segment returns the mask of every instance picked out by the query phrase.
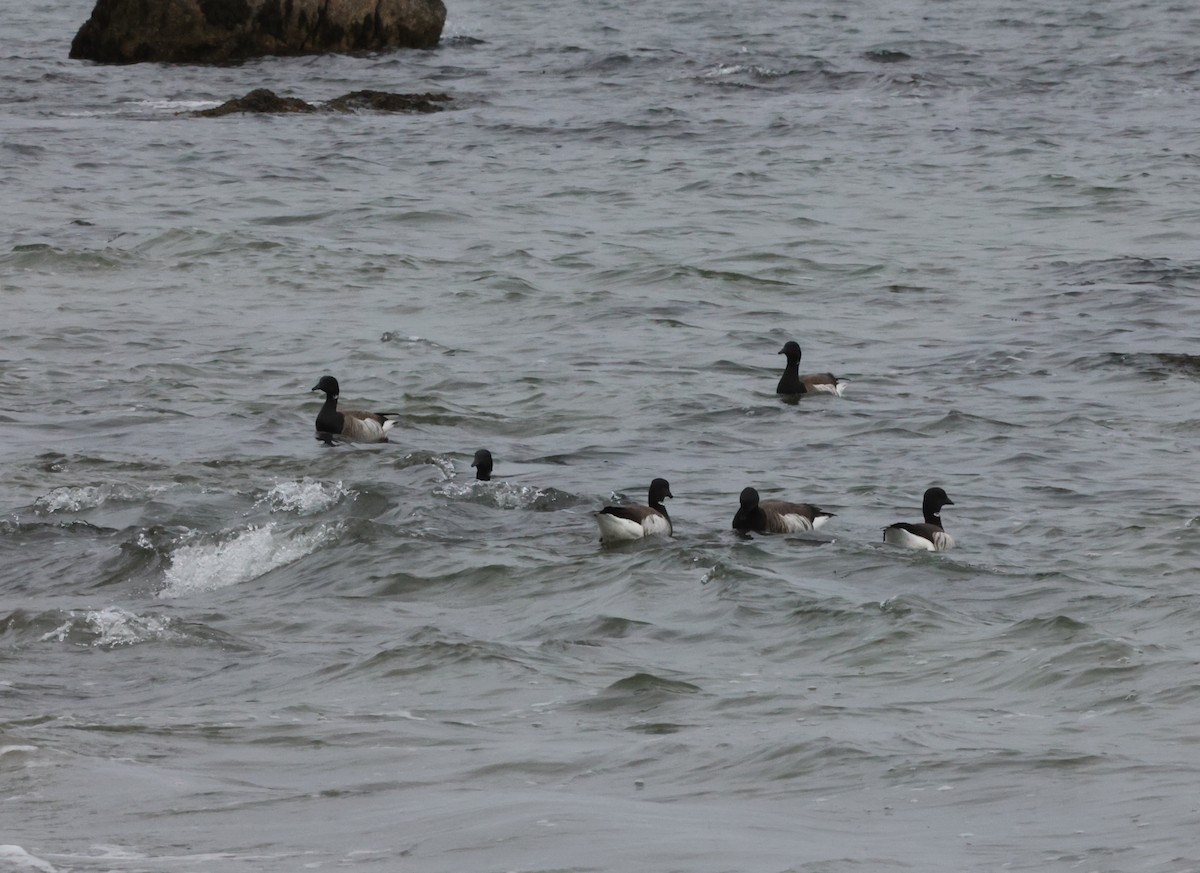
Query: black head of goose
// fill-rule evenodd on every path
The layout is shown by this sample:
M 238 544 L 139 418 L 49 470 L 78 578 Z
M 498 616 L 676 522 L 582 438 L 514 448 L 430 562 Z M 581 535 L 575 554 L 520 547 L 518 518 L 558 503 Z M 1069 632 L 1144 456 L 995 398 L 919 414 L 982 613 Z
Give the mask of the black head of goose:
M 830 373 L 813 374 L 801 376 L 798 370 L 803 352 L 796 341 L 788 341 L 778 353 L 786 356 L 787 362 L 783 373 L 777 386 L 776 393 L 783 395 L 793 395 L 817 393 L 832 394 L 841 397 L 846 383 Z
M 493 458 L 491 452 L 486 449 L 479 449 L 475 453 L 471 466 L 475 468 L 476 472 L 475 479 L 481 481 L 490 481 L 493 468 Z
M 387 442 L 387 434 L 393 427 L 395 422 L 391 420 L 397 413 L 378 413 L 348 410 L 338 410 L 337 406 L 340 389 L 336 378 L 325 374 L 311 390 L 325 392 L 326 399 L 316 418 L 316 438 L 332 446 L 336 438 L 346 441 L 377 443 Z
M 733 520 L 732 529 L 742 532 L 773 533 L 798 533 L 811 531 L 820 528 L 834 515 L 810 504 L 781 501 L 761 501 L 759 493 L 752 487 L 745 487 L 739 497 L 740 506 Z
M 664 498 L 673 498 L 668 481 L 663 478 L 655 478 L 650 485 L 648 493 L 648 505 L 609 505 L 594 514 L 600 531 L 600 542 L 605 543 L 634 540 L 655 534 L 672 535 L 673 527 L 667 511 L 662 502 Z
M 919 524 L 901 522 L 893 523 L 884 529 L 883 542 L 890 544 L 913 549 L 933 551 L 943 551 L 954 547 L 954 540 L 943 529 L 939 512 L 943 506 L 955 504 L 941 487 L 928 488 L 924 494 L 922 507 L 924 522 Z

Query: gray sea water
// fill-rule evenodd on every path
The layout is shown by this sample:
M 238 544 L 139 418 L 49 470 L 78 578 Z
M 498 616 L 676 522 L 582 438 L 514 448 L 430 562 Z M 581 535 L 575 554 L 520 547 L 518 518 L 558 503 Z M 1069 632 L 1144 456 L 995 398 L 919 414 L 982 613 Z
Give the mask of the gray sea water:
M 95 66 L 66 59 L 90 0 L 47 0 L 5 6 L 0 93 L 0 871 L 170 873 L 363 869 L 383 871 L 1200 871 L 1200 518 L 1195 457 L 1200 418 L 1200 10 L 1180 2 L 869 2 L 451 3 L 443 43 L 436 51 L 258 60 L 231 67 Z M 448 92 L 454 108 L 436 115 L 187 116 L 261 86 L 315 103 L 357 89 Z M 670 479 L 675 537 L 601 548 L 591 513 L 613 499 L 641 501 L 653 476 Z M 325 447 L 313 438 L 317 378 L 338 376 L 345 406 L 401 413 L 389 445 Z M 728 528 L 744 486 L 837 512 L 819 535 L 740 538 Z M 958 548 L 930 555 L 882 545 L 883 525 L 919 518 L 921 492 L 936 483 L 955 500 L 942 516 Z M 802 344 L 806 366 L 851 380 L 845 397 L 783 402 L 774 394 L 784 340 Z M 468 464 L 480 446 L 496 454 L 496 482 L 475 485 Z

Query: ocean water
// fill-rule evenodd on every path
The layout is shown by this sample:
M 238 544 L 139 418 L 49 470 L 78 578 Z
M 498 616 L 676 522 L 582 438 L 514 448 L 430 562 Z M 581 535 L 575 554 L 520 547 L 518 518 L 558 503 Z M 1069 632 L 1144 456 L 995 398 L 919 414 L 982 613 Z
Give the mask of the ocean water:
M 45 0 L 5 9 L 0 91 L 0 871 L 159 873 L 326 870 L 431 871 L 1200 871 L 1196 785 L 1200 778 L 1200 523 L 1195 456 L 1200 429 L 1200 11 L 1183 3 L 885 2 L 453 3 L 436 51 L 258 60 L 231 67 L 95 66 L 66 59 L 91 3 Z M 188 116 L 259 87 L 316 102 L 358 89 L 449 92 L 453 108 L 435 115 Z M 338 376 L 344 406 L 399 412 L 390 444 L 327 448 L 313 438 L 318 377 Z M 642 501 L 652 477 L 670 479 L 675 536 L 602 548 L 591 513 L 612 500 Z M 744 486 L 837 513 L 818 534 L 739 538 L 728 528 Z M 922 491 L 944 486 L 952 552 L 910 553 L 880 543 L 887 522 L 919 519 Z M 849 379 L 846 397 L 783 401 L 773 393 L 788 338 L 804 347 L 804 368 Z M 475 484 L 468 463 L 480 446 L 497 456 L 496 480 Z

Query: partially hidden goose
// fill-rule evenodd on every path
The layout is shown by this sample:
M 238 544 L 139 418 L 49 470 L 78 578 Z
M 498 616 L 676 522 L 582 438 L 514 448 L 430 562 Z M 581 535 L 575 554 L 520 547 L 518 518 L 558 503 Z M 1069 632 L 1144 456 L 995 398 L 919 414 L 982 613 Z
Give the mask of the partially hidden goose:
M 801 376 L 798 371 L 803 351 L 796 341 L 788 341 L 778 353 L 787 356 L 787 363 L 776 389 L 776 394 L 791 395 L 814 393 L 825 393 L 843 397 L 845 382 L 831 373 L 824 373 Z
M 396 423 L 390 419 L 396 417 L 397 413 L 380 413 L 344 410 L 338 411 L 339 384 L 336 378 L 325 374 L 311 390 L 325 392 L 326 399 L 316 418 L 316 438 L 331 446 L 336 438 L 346 441 L 377 443 L 387 442 L 387 435 Z
M 781 501 L 760 501 L 760 495 L 754 487 L 745 487 L 740 495 L 740 507 L 733 520 L 733 529 L 742 532 L 773 533 L 798 533 L 807 532 L 820 528 L 834 515 L 810 504 Z
M 951 548 L 955 545 L 952 537 L 943 530 L 940 515 L 940 511 L 943 506 L 955 504 L 940 486 L 927 489 L 923 498 L 923 523 L 912 523 L 898 522 L 890 525 L 884 529 L 883 542 L 916 550 L 943 551 Z
M 490 481 L 493 468 L 493 458 L 491 452 L 486 449 L 478 449 L 475 454 L 471 466 L 475 468 L 476 472 L 475 479 L 481 481 Z
M 600 542 L 605 543 L 635 540 L 650 535 L 671 535 L 673 528 L 667 511 L 662 502 L 664 498 L 673 498 L 668 481 L 663 478 L 655 478 L 649 486 L 648 505 L 610 505 L 595 513 L 595 518 L 600 530 Z

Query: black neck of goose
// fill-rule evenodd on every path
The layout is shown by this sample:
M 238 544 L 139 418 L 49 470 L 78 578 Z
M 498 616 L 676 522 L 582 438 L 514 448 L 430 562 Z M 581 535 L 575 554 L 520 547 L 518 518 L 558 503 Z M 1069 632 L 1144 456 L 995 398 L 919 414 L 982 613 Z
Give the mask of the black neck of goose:
M 765 512 L 760 506 L 756 506 L 752 509 L 742 508 L 736 513 L 733 524 L 734 529 L 744 531 L 748 530 L 755 531 L 764 531 L 766 526 L 766 517 Z
M 660 501 L 658 502 L 650 501 L 649 506 L 660 513 L 665 517 L 669 519 L 669 515 L 665 505 Z
M 799 376 L 799 359 L 789 359 L 787 365 L 777 387 L 777 393 L 792 394 L 805 392 L 805 388 Z
M 340 433 L 343 421 L 343 417 L 337 411 L 337 404 L 338 396 L 334 394 L 327 394 L 325 401 L 318 415 L 316 424 L 318 430 L 333 433 Z
M 476 479 L 480 481 L 490 481 L 491 477 L 491 469 L 483 466 L 481 466 L 476 468 Z
M 942 527 L 940 516 L 940 508 L 926 507 L 923 510 L 924 519 L 925 523 L 934 525 L 940 528 Z

